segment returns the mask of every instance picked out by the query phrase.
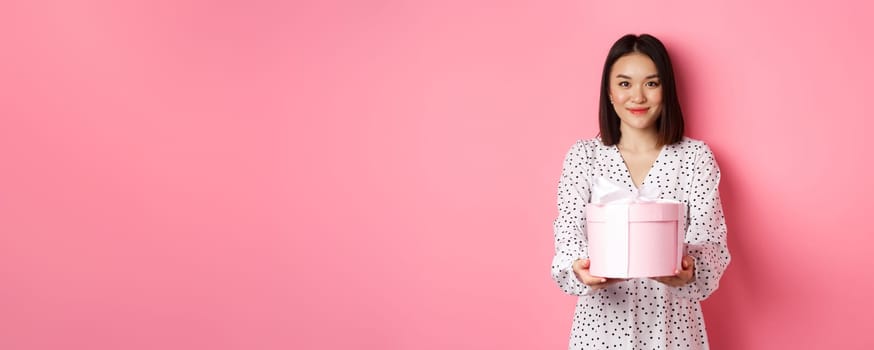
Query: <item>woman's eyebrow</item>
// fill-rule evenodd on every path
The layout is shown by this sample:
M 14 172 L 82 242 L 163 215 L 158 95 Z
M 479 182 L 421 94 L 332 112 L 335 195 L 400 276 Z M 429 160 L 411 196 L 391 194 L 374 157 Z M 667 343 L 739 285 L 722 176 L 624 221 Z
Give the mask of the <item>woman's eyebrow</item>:
M 619 74 L 615 77 L 619 78 L 626 79 L 631 79 L 631 77 L 622 74 Z M 646 79 L 658 78 L 660 76 L 657 74 L 653 74 L 643 78 Z

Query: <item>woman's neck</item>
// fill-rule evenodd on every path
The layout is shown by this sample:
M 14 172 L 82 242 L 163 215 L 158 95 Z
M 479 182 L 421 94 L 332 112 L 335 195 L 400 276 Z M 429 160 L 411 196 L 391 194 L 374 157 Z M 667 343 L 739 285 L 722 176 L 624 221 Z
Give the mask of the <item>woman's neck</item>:
M 654 127 L 646 129 L 621 128 L 621 137 L 619 142 L 617 145 L 620 149 L 634 152 L 647 151 L 659 148 L 658 147 L 658 134 L 655 128 Z

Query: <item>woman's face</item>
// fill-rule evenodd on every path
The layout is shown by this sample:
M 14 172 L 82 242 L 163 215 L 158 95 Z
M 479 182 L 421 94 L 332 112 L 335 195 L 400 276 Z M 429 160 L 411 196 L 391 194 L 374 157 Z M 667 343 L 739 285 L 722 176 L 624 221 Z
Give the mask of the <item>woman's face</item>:
M 612 104 L 621 121 L 620 130 L 625 128 L 646 129 L 655 128 L 655 123 L 660 116 L 662 105 L 662 87 L 655 64 L 648 56 L 638 53 L 632 53 L 619 58 L 612 66 L 609 79 L 609 91 Z

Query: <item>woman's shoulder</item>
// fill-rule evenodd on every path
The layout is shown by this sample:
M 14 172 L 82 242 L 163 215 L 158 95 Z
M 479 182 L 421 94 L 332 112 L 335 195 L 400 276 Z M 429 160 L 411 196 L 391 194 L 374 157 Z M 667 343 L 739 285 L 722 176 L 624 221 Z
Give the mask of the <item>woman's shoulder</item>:
M 607 147 L 601 141 L 600 137 L 592 137 L 594 138 L 582 139 L 577 139 L 570 147 L 566 155 L 567 158 L 579 160 L 597 158 Z
M 671 145 L 672 148 L 683 150 L 687 152 L 700 153 L 709 152 L 709 147 L 705 141 L 696 139 L 684 136 L 680 141 L 676 143 Z
M 578 139 L 572 147 L 590 152 L 599 151 L 609 147 L 604 145 L 600 137 L 596 136 L 591 138 L 585 139 Z
M 715 156 L 709 145 L 704 141 L 687 137 L 683 137 L 681 141 L 670 146 L 674 147 L 672 152 L 675 157 L 679 157 L 683 161 L 693 163 L 711 162 L 715 164 L 716 161 Z

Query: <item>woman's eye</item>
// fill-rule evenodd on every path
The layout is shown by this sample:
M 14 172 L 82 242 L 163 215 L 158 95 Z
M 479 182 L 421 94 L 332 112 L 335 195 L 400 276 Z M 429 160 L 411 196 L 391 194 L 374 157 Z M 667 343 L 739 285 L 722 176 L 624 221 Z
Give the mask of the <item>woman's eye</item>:
M 618 85 L 622 87 L 626 87 L 630 86 L 629 82 L 623 81 L 624 82 L 619 82 L 619 84 Z
M 658 87 L 660 85 L 659 82 L 655 81 L 649 81 L 651 82 L 647 82 L 647 86 L 650 87 Z

